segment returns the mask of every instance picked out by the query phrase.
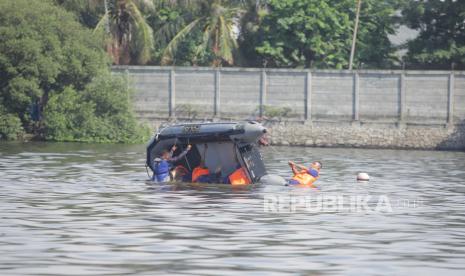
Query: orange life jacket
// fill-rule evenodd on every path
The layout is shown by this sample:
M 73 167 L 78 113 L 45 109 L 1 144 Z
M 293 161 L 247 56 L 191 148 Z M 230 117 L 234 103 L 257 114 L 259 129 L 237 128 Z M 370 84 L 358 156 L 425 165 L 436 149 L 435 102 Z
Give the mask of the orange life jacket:
M 301 170 L 301 171 L 293 176 L 292 179 L 297 181 L 301 185 L 303 185 L 308 186 L 313 184 L 318 178 L 317 176 L 316 178 L 309 174 L 307 170 Z
M 198 178 L 205 175 L 209 175 L 210 173 L 208 169 L 209 168 L 204 168 L 199 166 L 195 168 L 194 169 L 192 173 L 192 182 L 196 182 Z
M 247 175 L 246 171 L 242 168 L 240 168 L 235 171 L 229 176 L 229 180 L 232 185 L 244 185 L 251 184 L 251 181 Z

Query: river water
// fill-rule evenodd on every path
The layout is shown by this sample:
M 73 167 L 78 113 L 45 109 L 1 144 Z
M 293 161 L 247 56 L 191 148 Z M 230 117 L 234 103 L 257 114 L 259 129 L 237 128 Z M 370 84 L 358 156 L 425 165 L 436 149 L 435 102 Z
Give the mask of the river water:
M 285 177 L 290 174 L 287 164 L 289 159 L 304 163 L 321 159 L 324 167 L 316 189 L 291 188 L 279 185 L 255 185 L 247 189 L 234 190 L 227 186 L 197 185 L 161 185 L 148 183 L 144 165 L 144 146 L 37 143 L 0 143 L 0 275 L 69 275 L 182 274 L 189 275 L 268 274 L 427 275 L 465 275 L 465 152 L 405 151 L 282 147 L 265 148 L 263 152 L 269 172 Z M 372 181 L 365 183 L 354 181 L 358 171 L 369 172 Z

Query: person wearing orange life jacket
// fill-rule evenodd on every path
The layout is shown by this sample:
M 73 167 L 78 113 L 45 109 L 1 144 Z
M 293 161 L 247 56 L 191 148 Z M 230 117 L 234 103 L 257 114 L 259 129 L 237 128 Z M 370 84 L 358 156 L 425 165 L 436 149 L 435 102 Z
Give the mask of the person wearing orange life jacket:
M 205 143 L 204 148 L 203 155 L 201 155 L 201 160 L 200 165 L 194 168 L 192 172 L 192 182 L 195 183 L 209 183 L 211 182 L 209 169 L 205 166 L 205 160 L 206 152 L 208 147 Z
M 288 182 L 288 185 L 297 185 L 313 187 L 313 183 L 319 178 L 320 171 L 322 167 L 322 163 L 319 161 L 312 162 L 309 168 L 307 168 L 303 165 L 299 165 L 289 160 L 289 165 L 291 168 L 294 175 Z
M 246 170 L 242 167 L 237 168 L 233 173 L 229 175 L 228 179 L 229 181 L 228 182 L 232 185 L 247 185 L 252 183 L 250 179 L 247 174 Z

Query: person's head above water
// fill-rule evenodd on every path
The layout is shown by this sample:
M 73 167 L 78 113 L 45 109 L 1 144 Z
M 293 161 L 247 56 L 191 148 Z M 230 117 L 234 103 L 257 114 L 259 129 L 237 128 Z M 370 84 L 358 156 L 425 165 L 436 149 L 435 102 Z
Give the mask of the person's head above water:
M 171 152 L 172 152 L 176 151 L 177 147 L 176 145 L 173 145 L 171 149 L 170 150 L 166 149 L 162 150 L 160 157 L 165 160 L 170 158 L 171 156 Z
M 177 146 L 175 145 L 174 144 L 170 150 L 166 149 L 165 149 L 161 152 L 160 157 L 161 159 L 165 159 L 166 160 L 171 158 L 173 153 L 177 150 Z M 184 152 L 183 156 L 187 153 L 187 151 L 191 150 L 192 146 L 190 144 L 185 148 Z
M 311 163 L 310 167 L 313 168 L 318 169 L 318 170 L 322 169 L 322 165 L 321 161 L 315 161 Z
M 170 151 L 165 149 L 165 150 L 162 151 L 161 156 L 162 159 L 168 159 L 170 156 Z

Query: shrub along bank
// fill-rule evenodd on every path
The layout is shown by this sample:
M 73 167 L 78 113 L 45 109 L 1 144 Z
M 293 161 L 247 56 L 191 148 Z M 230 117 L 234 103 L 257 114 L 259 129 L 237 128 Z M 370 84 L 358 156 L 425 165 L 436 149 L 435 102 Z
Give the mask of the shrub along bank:
M 55 5 L 51 1 L 27 0 L 5 0 L 0 2 L 0 87 L 0 139 L 14 140 L 22 137 L 26 134 L 35 138 L 56 141 L 111 142 L 140 142 L 146 139 L 149 133 L 147 128 L 137 123 L 130 104 L 131 93 L 126 79 L 110 74 L 109 60 L 96 34 L 81 25 L 72 14 Z

